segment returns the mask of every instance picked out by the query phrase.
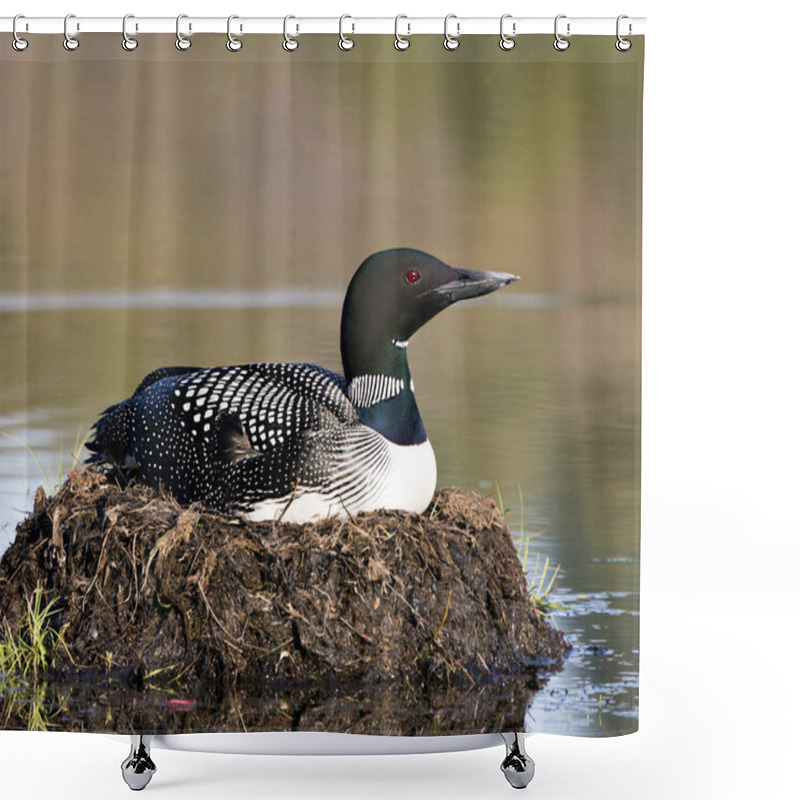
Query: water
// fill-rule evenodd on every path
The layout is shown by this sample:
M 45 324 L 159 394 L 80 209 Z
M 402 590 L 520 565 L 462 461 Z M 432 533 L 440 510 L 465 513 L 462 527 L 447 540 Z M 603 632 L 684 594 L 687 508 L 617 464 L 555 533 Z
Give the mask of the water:
M 522 556 L 528 538 L 528 580 L 539 581 L 534 562 L 558 564 L 560 574 L 551 598 L 561 606 L 550 616 L 575 646 L 565 668 L 534 696 L 525 720 L 529 729 L 597 736 L 636 728 L 638 689 L 638 595 L 636 447 L 637 436 L 636 353 L 624 330 L 636 317 L 636 305 L 524 292 L 520 283 L 495 296 L 453 308 L 425 327 L 410 343 L 409 358 L 421 412 L 437 454 L 439 483 L 501 496 Z M 36 486 L 55 482 L 70 463 L 72 450 L 104 407 L 131 392 L 139 377 L 158 364 L 191 363 L 200 365 L 275 360 L 311 361 L 339 370 L 337 331 L 343 290 L 293 288 L 259 294 L 164 291 L 141 296 L 106 293 L 27 297 L 24 304 L 4 297 L 0 323 L 7 369 L 28 381 L 3 381 L 0 400 L 0 552 L 13 540 L 15 525 L 31 505 Z M 577 331 L 593 343 L 594 358 L 582 354 Z M 207 325 L 209 306 L 214 308 L 214 326 Z M 123 361 L 109 355 L 120 350 L 128 355 Z M 135 337 L 135 346 L 125 346 L 123 336 Z

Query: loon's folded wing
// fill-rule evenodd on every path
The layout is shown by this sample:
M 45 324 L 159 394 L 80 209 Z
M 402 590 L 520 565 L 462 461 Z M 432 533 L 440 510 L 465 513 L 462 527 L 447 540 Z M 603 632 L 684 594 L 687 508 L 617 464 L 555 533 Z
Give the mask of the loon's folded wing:
M 233 367 L 207 369 L 181 377 L 166 388 L 182 436 L 195 444 L 192 454 L 200 473 L 193 482 L 201 498 L 218 507 L 246 509 L 259 502 L 293 495 L 299 487 L 319 487 L 324 485 L 344 432 L 359 423 L 356 411 L 346 394 L 344 378 L 323 368 L 307 364 L 252 364 Z

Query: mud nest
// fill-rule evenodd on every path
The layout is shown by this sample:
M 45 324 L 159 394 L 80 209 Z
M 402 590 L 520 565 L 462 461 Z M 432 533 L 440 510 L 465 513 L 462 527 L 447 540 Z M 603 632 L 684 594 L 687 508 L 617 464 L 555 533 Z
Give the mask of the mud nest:
M 54 653 L 54 670 L 89 669 L 114 673 L 131 687 L 157 676 L 199 689 L 202 685 L 221 692 L 254 685 L 266 692 L 287 687 L 388 683 L 408 689 L 484 685 L 513 676 L 534 687 L 540 674 L 559 668 L 570 645 L 534 607 L 509 528 L 494 502 L 477 494 L 441 489 L 425 514 L 378 512 L 312 524 L 251 523 L 212 512 L 197 504 L 184 508 L 156 490 L 136 484 L 123 490 L 98 471 L 75 469 L 54 497 L 38 490 L 33 511 L 18 527 L 16 540 L 0 561 L 0 618 L 17 625 L 37 585 L 47 600 L 57 598 L 56 627 L 60 627 L 72 660 L 62 648 Z

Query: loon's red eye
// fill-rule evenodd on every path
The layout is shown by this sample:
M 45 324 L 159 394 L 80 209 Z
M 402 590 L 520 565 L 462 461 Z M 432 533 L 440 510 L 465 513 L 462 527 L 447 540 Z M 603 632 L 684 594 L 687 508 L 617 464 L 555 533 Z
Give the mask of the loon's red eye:
M 406 277 L 406 281 L 410 284 L 416 283 L 420 279 L 420 275 L 418 271 L 414 269 L 412 269 L 407 272 Z

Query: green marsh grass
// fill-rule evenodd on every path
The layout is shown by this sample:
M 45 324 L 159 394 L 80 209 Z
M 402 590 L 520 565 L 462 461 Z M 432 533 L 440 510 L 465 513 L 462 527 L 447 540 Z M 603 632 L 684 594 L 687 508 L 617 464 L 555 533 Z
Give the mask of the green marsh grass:
M 7 684 L 11 682 L 30 681 L 37 682 L 40 676 L 45 675 L 50 662 L 52 653 L 58 648 L 63 648 L 69 656 L 69 651 L 63 637 L 63 629 L 56 629 L 53 625 L 53 619 L 58 612 L 55 599 L 45 604 L 41 588 L 38 584 L 31 597 L 27 597 L 27 608 L 17 629 L 13 630 L 7 621 L 4 621 L 0 637 L 0 680 Z
M 560 564 L 551 564 L 550 557 L 546 556 L 542 561 L 541 554 L 537 554 L 535 562 L 529 572 L 530 540 L 542 535 L 542 531 L 524 535 L 524 505 L 521 487 L 518 485 L 519 502 L 520 506 L 519 529 L 519 542 L 518 549 L 524 572 L 528 581 L 528 592 L 537 610 L 549 617 L 552 611 L 565 609 L 563 605 L 551 597 L 553 590 L 558 586 L 559 578 L 563 573 Z M 506 512 L 499 484 L 495 482 L 495 488 L 501 512 L 505 518 Z
M 45 603 L 43 591 L 38 584 L 32 596 L 27 598 L 26 609 L 17 628 L 13 629 L 5 620 L 0 635 L 0 713 L 5 723 L 12 719 L 20 721 L 29 730 L 47 730 L 58 711 L 47 712 L 47 672 L 55 649 L 62 648 L 73 660 L 63 637 L 63 628 L 57 629 L 53 623 L 58 611 L 55 600 Z
M 550 597 L 554 588 L 558 585 L 556 581 L 561 573 L 560 563 L 551 567 L 549 555 L 541 562 L 541 557 L 538 553 L 532 571 L 532 577 L 529 592 L 537 608 L 547 614 L 555 610 L 563 610 L 564 606 Z

